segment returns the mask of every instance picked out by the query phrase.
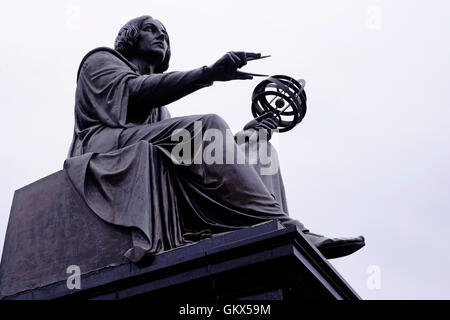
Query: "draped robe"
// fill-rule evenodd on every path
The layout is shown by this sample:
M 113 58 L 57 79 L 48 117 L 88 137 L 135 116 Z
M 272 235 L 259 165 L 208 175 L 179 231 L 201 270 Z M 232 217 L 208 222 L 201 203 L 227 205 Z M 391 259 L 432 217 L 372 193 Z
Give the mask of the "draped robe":
M 212 85 L 205 77 L 203 68 L 182 72 L 142 75 L 133 64 L 115 50 L 103 47 L 92 50 L 84 57 L 79 67 L 75 100 L 75 126 L 73 140 L 64 167 L 73 185 L 95 214 L 107 222 L 118 226 L 129 227 L 132 232 L 133 246 L 124 255 L 134 262 L 139 262 L 146 256 L 170 249 L 220 233 L 247 227 L 275 219 L 285 224 L 293 223 L 288 216 L 283 184 L 279 170 L 273 175 L 260 176 L 258 164 L 175 164 L 171 157 L 171 151 L 178 142 L 170 138 L 175 129 L 186 129 L 194 137 L 208 129 L 217 129 L 225 136 L 230 135 L 229 128 L 225 121 L 215 114 L 197 115 L 171 118 L 165 105 L 197 90 Z M 242 146 L 233 143 L 230 150 L 223 149 L 224 155 L 231 150 L 235 154 L 242 152 Z M 201 130 L 195 131 L 194 121 L 202 121 Z M 269 144 L 272 153 L 277 152 Z M 301 223 L 294 221 L 301 227 Z

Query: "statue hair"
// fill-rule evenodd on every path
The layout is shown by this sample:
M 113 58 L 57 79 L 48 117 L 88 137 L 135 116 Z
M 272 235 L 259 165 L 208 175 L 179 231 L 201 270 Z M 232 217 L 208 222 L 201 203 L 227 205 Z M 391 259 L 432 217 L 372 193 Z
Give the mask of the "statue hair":
M 115 40 L 114 49 L 123 55 L 125 58 L 129 58 L 133 52 L 136 45 L 139 40 L 139 34 L 142 28 L 143 23 L 149 18 L 152 17 L 148 15 L 144 15 L 133 19 L 129 21 L 120 29 L 118 34 Z M 169 66 L 169 62 L 171 54 L 169 38 L 167 37 L 168 46 L 166 54 L 161 64 L 155 67 L 155 73 L 161 73 L 167 70 Z

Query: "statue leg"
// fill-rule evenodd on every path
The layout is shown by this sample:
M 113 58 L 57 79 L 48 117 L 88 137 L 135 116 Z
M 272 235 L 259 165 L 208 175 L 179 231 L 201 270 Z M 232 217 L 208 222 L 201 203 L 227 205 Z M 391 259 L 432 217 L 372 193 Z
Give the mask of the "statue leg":
M 345 245 L 346 254 L 361 244 L 361 239 L 331 239 L 308 233 L 301 223 L 289 217 L 280 173 L 266 168 L 263 163 L 252 164 L 235 141 L 234 137 L 225 121 L 217 115 L 210 114 L 174 118 L 135 127 L 124 130 L 117 150 L 106 153 L 89 153 L 66 160 L 65 167 L 74 185 L 93 211 L 105 221 L 118 225 L 132 227 L 139 231 L 133 239 L 133 247 L 127 254 L 131 261 L 138 262 L 146 255 L 176 247 L 190 241 L 196 241 L 209 235 L 243 228 L 275 219 L 286 226 L 295 225 L 303 231 L 319 249 L 323 247 L 328 251 L 327 256 L 340 256 Z M 180 146 L 180 139 L 174 139 L 174 132 L 180 129 L 188 136 L 186 143 L 193 152 L 186 163 L 174 157 L 174 150 Z M 200 147 L 190 144 L 203 136 Z M 212 143 L 222 138 L 223 144 Z M 245 161 L 227 161 L 231 159 L 240 159 Z M 200 162 L 195 161 L 200 153 Z M 209 133 L 212 139 L 206 139 Z M 258 145 L 258 149 L 266 146 Z M 210 163 L 212 157 L 215 161 Z
M 239 131 L 236 135 L 236 140 L 239 147 L 248 159 L 252 159 L 255 161 L 251 161 L 255 171 L 259 174 L 261 180 L 274 198 L 279 202 L 283 211 L 287 214 L 289 214 L 287 202 L 284 185 L 282 177 L 280 163 L 277 151 L 275 147 L 266 139 L 264 134 L 261 140 L 256 130 L 252 129 L 251 130 Z M 302 223 L 297 220 L 292 219 L 284 222 L 284 226 L 295 225 L 302 231 L 308 231 Z
M 285 195 L 279 171 L 271 177 L 265 177 L 260 174 L 258 165 L 250 164 L 246 156 L 235 142 L 233 134 L 226 123 L 220 116 L 212 114 L 172 118 L 143 126 L 127 129 L 122 136 L 122 147 L 144 140 L 157 147 L 168 164 L 172 166 L 171 174 L 173 183 L 177 189 L 177 196 L 184 226 L 188 230 L 203 229 L 209 229 L 214 233 L 246 227 L 267 221 L 276 219 L 286 225 L 295 224 L 304 229 L 301 223 L 288 217 Z M 174 139 L 174 130 L 184 130 L 189 137 L 188 144 L 194 144 L 194 140 L 201 136 L 202 145 L 199 150 L 193 148 L 187 163 L 174 163 L 173 155 L 174 148 L 180 143 L 180 139 Z M 217 144 L 213 153 L 215 162 L 208 164 L 208 152 L 211 148 L 211 144 L 220 138 L 222 142 Z M 200 154 L 200 163 L 195 159 Z M 208 135 L 215 138 L 208 139 Z

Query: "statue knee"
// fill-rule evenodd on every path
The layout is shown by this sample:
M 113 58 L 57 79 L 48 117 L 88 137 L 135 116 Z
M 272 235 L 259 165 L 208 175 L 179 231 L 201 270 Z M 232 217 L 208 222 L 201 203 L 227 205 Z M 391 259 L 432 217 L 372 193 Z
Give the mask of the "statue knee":
M 206 114 L 202 116 L 201 121 L 202 119 L 203 125 L 207 128 L 214 128 L 218 129 L 229 128 L 229 127 L 225 120 L 220 116 L 216 114 L 212 113 L 208 114 Z

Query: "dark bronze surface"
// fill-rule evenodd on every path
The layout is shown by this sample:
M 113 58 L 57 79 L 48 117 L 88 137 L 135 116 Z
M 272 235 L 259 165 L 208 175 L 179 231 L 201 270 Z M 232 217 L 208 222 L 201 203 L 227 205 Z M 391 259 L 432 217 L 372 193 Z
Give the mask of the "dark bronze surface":
M 125 229 L 104 222 L 91 211 L 77 193 L 68 179 L 66 172 L 62 170 L 53 174 L 16 191 L 10 215 L 0 267 L 0 296 L 10 295 L 25 290 L 41 287 L 59 281 L 68 279 L 67 267 L 71 265 L 78 265 L 83 273 L 103 268 L 109 265 L 117 265 L 128 261 L 122 254 L 131 246 L 131 233 Z
M 247 64 L 247 60 L 259 60 L 262 54 L 246 52 L 228 52 L 212 65 L 182 72 L 157 73 L 168 68 L 170 45 L 166 29 L 158 20 L 145 16 L 133 20 L 120 30 L 114 49 L 100 48 L 90 51 L 82 61 L 79 69 L 75 102 L 75 125 L 74 138 L 69 156 L 64 166 L 74 186 L 91 209 L 104 220 L 115 225 L 133 227 L 133 245 L 125 255 L 134 263 L 149 255 L 208 237 L 213 233 L 235 230 L 275 219 L 285 223 L 296 224 L 303 229 L 302 224 L 289 218 L 280 170 L 275 170 L 271 176 L 261 176 L 258 165 L 248 164 L 226 164 L 226 153 L 238 154 L 239 146 L 235 143 L 223 152 L 221 163 L 211 164 L 189 164 L 175 165 L 170 157 L 173 148 L 178 142 L 171 140 L 174 130 L 185 129 L 193 136 L 199 134 L 194 127 L 194 121 L 202 121 L 202 133 L 210 129 L 218 130 L 225 139 L 231 135 L 227 123 L 217 114 L 199 115 L 171 118 L 166 105 L 197 90 L 211 85 L 216 81 L 224 81 L 252 79 L 253 75 L 238 70 Z
M 245 299 L 272 300 L 290 300 L 298 302 L 313 300 L 328 301 L 338 299 L 352 300 L 360 298 L 355 292 L 314 247 L 310 245 L 300 231 L 294 226 L 285 228 L 275 221 L 270 221 L 253 227 L 222 234 L 188 246 L 175 249 L 155 255 L 151 264 L 141 267 L 128 263 L 85 273 L 81 277 L 81 290 L 68 290 L 65 281 L 59 281 L 47 286 L 5 297 L 7 299 L 140 299 L 149 303 L 157 301 L 184 301 Z

